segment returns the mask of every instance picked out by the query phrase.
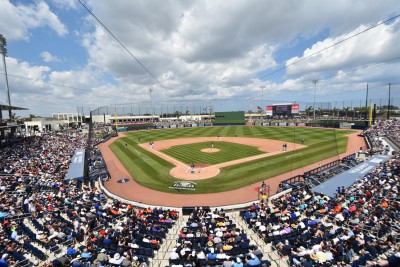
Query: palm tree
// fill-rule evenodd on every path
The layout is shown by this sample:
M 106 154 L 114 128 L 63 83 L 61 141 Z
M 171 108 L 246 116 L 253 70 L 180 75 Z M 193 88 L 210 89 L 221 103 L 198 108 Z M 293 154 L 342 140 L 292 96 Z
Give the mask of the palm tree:
M 319 112 L 319 116 L 322 117 L 322 115 L 323 111 L 322 113 L 323 109 L 320 107 L 318 108 Z
M 333 117 L 335 117 L 337 112 L 339 111 L 336 107 L 332 109 L 333 115 Z
M 16 121 L 20 120 L 21 117 L 16 115 L 16 113 L 12 113 L 11 115 L 11 119 L 10 117 L 11 121 Z
M 346 118 L 348 117 L 348 112 L 352 109 L 349 107 L 347 107 L 342 110 L 345 112 Z
M 41 118 L 41 116 L 38 116 L 33 114 L 29 114 L 29 117 L 28 118 L 24 118 L 23 120 L 28 121 L 32 121 L 33 118 Z
M 308 106 L 305 110 L 306 115 L 308 118 L 313 110 L 313 108 L 311 105 L 309 108 Z

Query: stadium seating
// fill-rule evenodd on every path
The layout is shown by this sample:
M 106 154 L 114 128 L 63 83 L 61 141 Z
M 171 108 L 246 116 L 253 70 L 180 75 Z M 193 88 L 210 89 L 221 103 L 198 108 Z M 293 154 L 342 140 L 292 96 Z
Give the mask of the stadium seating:
M 138 209 L 117 200 L 109 199 L 95 186 L 94 180 L 108 180 L 109 176 L 100 153 L 94 145 L 88 163 L 92 180 L 85 183 L 75 181 L 63 182 L 75 149 L 86 147 L 88 136 L 81 131 L 71 131 L 21 138 L 10 146 L 3 146 L 0 151 L 0 200 L 2 204 L 0 208 L 0 255 L 9 265 L 26 266 L 37 264 L 41 266 L 62 266 L 63 262 L 69 267 L 74 262 L 88 265 L 98 259 L 112 266 L 121 266 L 114 262 L 124 258 L 136 265 L 149 262 L 157 253 L 180 214 L 174 210 L 156 209 Z M 398 191 L 400 187 L 399 180 L 400 156 L 396 151 L 388 162 L 379 165 L 376 169 L 362 177 L 350 188 L 340 189 L 335 200 L 319 194 L 314 194 L 302 187 L 278 198 L 271 203 L 256 203 L 247 210 L 242 211 L 241 215 L 248 224 L 266 243 L 270 243 L 288 260 L 294 264 L 310 263 L 316 265 L 345 263 L 354 266 L 363 266 L 370 263 L 392 266 L 399 266 L 399 252 L 400 229 L 398 225 L 400 207 Z M 252 261 L 254 256 L 260 259 L 260 264 L 269 265 L 263 254 L 256 252 L 245 231 L 237 226 L 223 210 L 210 210 L 206 208 L 194 208 L 176 240 L 178 244 L 170 254 L 177 253 L 179 257 L 170 259 L 169 265 L 217 266 L 227 261 Z M 376 141 L 376 137 L 385 136 L 391 140 L 398 141 L 399 123 L 394 120 L 379 123 L 365 132 L 372 141 L 374 153 L 385 153 L 381 143 Z M 339 168 L 326 169 L 325 174 L 314 175 L 313 179 L 318 182 L 340 172 Z M 355 166 L 359 162 L 345 158 L 341 163 L 343 168 Z M 94 138 L 91 142 L 95 144 L 100 141 Z

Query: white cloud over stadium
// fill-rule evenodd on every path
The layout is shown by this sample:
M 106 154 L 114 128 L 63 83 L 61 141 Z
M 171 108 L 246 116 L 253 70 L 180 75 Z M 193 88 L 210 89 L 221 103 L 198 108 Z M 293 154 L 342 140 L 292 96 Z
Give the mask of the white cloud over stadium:
M 299 101 L 309 101 L 312 97 L 305 92 L 313 87 L 311 80 L 320 79 L 318 97 L 338 101 L 350 98 L 359 99 L 365 94 L 358 91 L 368 82 L 381 84 L 398 82 L 400 64 L 398 59 L 382 64 L 378 63 L 400 56 L 396 45 L 400 39 L 400 19 L 395 19 L 359 35 L 296 64 L 292 63 L 400 13 L 400 5 L 395 1 L 337 1 L 328 3 L 317 1 L 286 1 L 281 3 L 274 1 L 169 1 L 164 6 L 158 1 L 117 1 L 111 5 L 109 1 L 82 1 L 124 46 L 151 72 L 152 76 L 76 1 L 13 2 L 0 0 L 0 33 L 7 38 L 8 57 L 7 62 L 13 105 L 31 108 L 29 112 L 46 116 L 51 112 L 74 112 L 77 106 L 95 108 L 106 104 L 134 102 L 144 104 L 150 101 L 149 88 L 154 89 L 154 100 L 181 103 L 187 100 L 250 99 L 257 105 L 261 97 L 260 86 L 265 86 L 266 98 L 278 100 L 292 98 Z M 0 92 L 4 92 L 3 72 L 0 76 Z M 343 90 L 356 93 L 344 95 L 339 93 Z M 394 90 L 394 97 L 400 97 L 399 90 Z M 0 102 L 5 102 L 4 94 L 0 93 Z M 288 67 L 274 74 L 273 72 L 288 65 Z M 384 97 L 376 90 L 377 97 Z

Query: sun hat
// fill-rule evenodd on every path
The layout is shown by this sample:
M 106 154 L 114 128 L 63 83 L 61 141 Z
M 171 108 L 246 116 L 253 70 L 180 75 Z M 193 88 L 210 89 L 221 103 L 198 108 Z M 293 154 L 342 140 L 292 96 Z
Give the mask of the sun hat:
M 119 253 L 115 253 L 113 257 L 116 261 L 117 260 L 120 259 L 121 255 Z
M 318 257 L 315 253 L 311 253 L 310 256 L 311 259 L 314 260 L 318 260 Z

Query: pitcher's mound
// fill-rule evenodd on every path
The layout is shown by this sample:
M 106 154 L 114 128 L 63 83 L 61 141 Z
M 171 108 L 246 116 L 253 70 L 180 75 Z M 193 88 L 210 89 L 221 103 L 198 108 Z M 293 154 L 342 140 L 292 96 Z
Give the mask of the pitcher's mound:
M 221 151 L 217 148 L 204 148 L 206 149 L 202 149 L 201 152 L 209 153 L 213 153 Z

